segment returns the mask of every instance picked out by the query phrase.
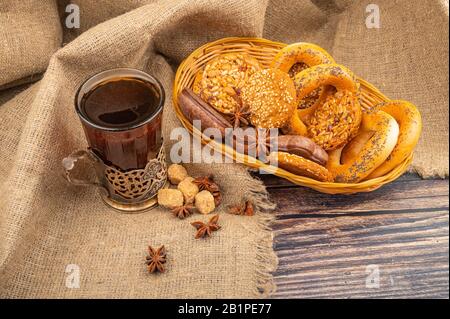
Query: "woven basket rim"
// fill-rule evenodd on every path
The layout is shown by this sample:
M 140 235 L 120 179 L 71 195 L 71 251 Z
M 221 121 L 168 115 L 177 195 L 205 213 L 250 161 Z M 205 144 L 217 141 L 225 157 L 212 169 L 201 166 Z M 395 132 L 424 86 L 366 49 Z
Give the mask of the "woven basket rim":
M 206 43 L 196 49 L 186 58 L 181 62 L 176 73 L 174 82 L 172 99 L 174 108 L 177 116 L 184 126 L 191 134 L 200 137 L 203 144 L 208 144 L 222 154 L 233 159 L 237 162 L 253 168 L 267 169 L 270 171 L 276 170 L 273 174 L 299 185 L 315 189 L 320 192 L 335 194 L 347 194 L 372 191 L 400 177 L 406 170 L 412 161 L 413 155 L 412 153 L 400 164 L 386 175 L 376 178 L 355 183 L 321 182 L 310 178 L 293 174 L 281 168 L 275 168 L 264 163 L 259 160 L 244 154 L 238 153 L 228 146 L 210 139 L 195 128 L 192 125 L 181 112 L 178 102 L 178 96 L 184 86 L 180 88 L 180 81 L 192 68 L 191 64 L 212 53 L 208 51 L 213 51 L 212 55 L 225 49 L 228 45 L 233 44 L 233 49 L 240 47 L 248 47 L 257 49 L 259 47 L 270 47 L 278 50 L 286 46 L 287 44 L 256 37 L 228 37 Z M 357 77 L 358 80 L 363 88 L 372 94 L 374 100 L 389 101 L 390 99 L 381 92 L 373 85 L 364 79 Z

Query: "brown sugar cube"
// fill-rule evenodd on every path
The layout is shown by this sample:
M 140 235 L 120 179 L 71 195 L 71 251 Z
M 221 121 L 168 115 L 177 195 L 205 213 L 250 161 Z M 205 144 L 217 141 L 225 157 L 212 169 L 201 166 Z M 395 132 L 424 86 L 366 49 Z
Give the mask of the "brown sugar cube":
M 168 171 L 168 175 L 169 179 L 172 184 L 176 185 L 186 178 L 187 176 L 188 178 L 188 174 L 186 170 L 182 165 L 177 164 L 173 164 L 169 166 Z
M 194 178 L 190 177 L 186 177 L 185 179 L 181 181 L 178 185 L 178 189 L 182 192 L 184 197 L 185 203 L 190 204 L 194 203 L 195 194 L 196 196 L 199 192 L 199 188 L 194 182 L 193 184 Z
M 195 195 L 195 206 L 201 214 L 208 214 L 214 210 L 215 208 L 215 204 L 213 195 L 208 191 L 204 190 Z
M 160 189 L 158 192 L 157 198 L 159 205 L 167 208 L 172 209 L 183 205 L 183 196 L 182 192 L 176 189 Z

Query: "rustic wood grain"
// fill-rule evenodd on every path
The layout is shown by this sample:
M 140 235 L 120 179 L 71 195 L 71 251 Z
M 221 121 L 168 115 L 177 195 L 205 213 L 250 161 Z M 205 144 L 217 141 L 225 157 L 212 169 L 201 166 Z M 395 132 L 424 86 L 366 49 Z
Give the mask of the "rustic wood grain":
M 277 203 L 277 220 L 273 227 L 275 231 L 275 249 L 279 258 L 279 266 L 275 276 L 278 288 L 274 298 L 449 298 L 449 180 L 422 180 L 414 174 L 407 174 L 398 180 L 374 192 L 347 196 L 325 195 L 302 187 L 298 187 L 284 180 L 271 176 L 259 176 L 266 184 L 273 201 Z M 378 289 L 373 283 L 366 287 L 366 280 L 369 273 L 373 272 L 370 267 L 378 267 L 380 281 Z

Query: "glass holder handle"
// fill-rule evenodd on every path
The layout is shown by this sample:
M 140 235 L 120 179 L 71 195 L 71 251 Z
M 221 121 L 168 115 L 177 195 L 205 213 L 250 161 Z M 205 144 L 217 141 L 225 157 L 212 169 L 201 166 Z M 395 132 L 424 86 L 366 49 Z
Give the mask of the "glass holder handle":
M 96 180 L 81 179 L 72 177 L 72 170 L 76 167 L 78 160 L 87 160 L 94 168 L 97 163 L 100 160 L 89 151 L 83 150 L 77 150 L 72 153 L 66 157 L 62 160 L 62 164 L 64 171 L 64 176 L 66 180 L 70 183 L 74 185 L 81 186 L 94 186 L 99 188 L 103 190 L 108 195 L 108 190 L 99 182 Z

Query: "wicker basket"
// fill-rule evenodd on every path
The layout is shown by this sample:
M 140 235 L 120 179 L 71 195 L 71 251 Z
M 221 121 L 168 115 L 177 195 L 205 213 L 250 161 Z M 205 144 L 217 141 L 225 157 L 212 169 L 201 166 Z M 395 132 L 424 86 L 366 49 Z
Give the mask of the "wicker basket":
M 287 45 L 283 43 L 275 42 L 260 38 L 240 38 L 234 37 L 221 39 L 201 46 L 182 62 L 177 71 L 173 89 L 173 103 L 177 116 L 181 121 L 185 128 L 192 134 L 200 136 L 203 143 L 207 143 L 223 154 L 249 166 L 255 168 L 263 169 L 296 184 L 314 189 L 320 192 L 331 194 L 348 194 L 372 191 L 398 178 L 405 172 L 412 160 L 412 153 L 406 160 L 393 170 L 384 176 L 358 183 L 340 183 L 320 182 L 310 178 L 293 174 L 283 169 L 270 166 L 254 158 L 234 151 L 231 147 L 214 141 L 204 135 L 196 129 L 191 124 L 182 113 L 178 101 L 178 97 L 184 87 L 192 87 L 196 73 L 209 61 L 218 55 L 225 53 L 239 52 L 247 54 L 257 59 L 264 67 L 268 67 L 272 60 L 279 50 Z M 358 79 L 361 84 L 362 96 L 362 107 L 369 107 L 384 101 L 390 100 L 372 85 L 362 79 Z

